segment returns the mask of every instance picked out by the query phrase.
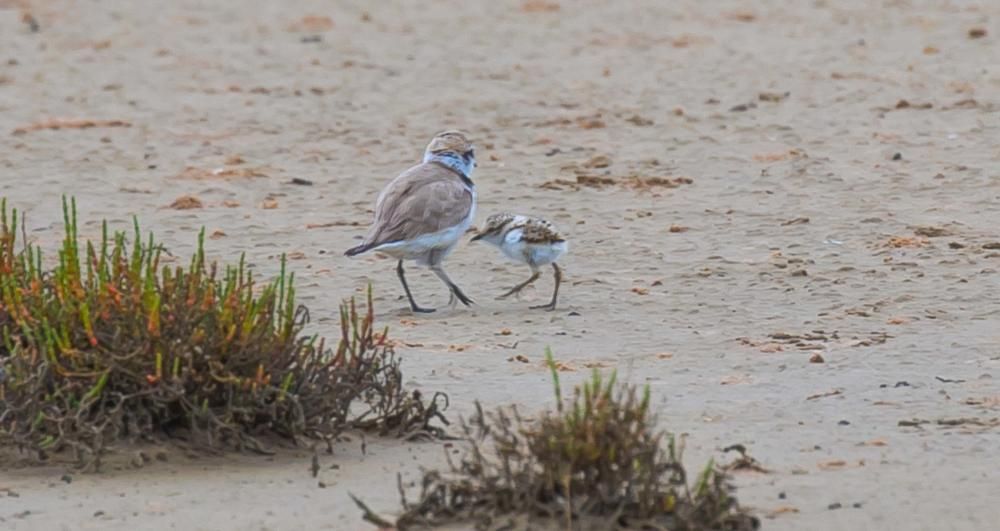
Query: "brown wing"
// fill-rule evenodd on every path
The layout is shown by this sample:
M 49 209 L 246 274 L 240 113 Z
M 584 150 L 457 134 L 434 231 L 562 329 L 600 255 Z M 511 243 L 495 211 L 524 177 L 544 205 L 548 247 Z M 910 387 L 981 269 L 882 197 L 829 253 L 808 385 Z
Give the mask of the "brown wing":
M 380 195 L 376 205 L 375 220 L 365 240 L 365 246 L 370 248 L 386 243 L 412 239 L 421 235 L 434 233 L 459 224 L 467 217 L 472 207 L 472 194 L 459 175 L 444 167 L 436 164 L 421 164 L 403 173 L 389 184 Z
M 546 221 L 537 219 L 531 219 L 522 226 L 522 240 L 528 243 L 541 243 L 541 244 L 561 242 L 565 240 L 551 224 Z

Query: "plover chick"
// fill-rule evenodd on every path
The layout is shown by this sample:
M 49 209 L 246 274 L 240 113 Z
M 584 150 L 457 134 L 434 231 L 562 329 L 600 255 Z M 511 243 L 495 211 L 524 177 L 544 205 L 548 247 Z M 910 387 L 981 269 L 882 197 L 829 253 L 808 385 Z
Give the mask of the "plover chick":
M 374 221 L 361 244 L 346 251 L 346 256 L 353 256 L 369 251 L 381 252 L 397 259 L 397 273 L 413 312 L 428 313 L 435 309 L 421 307 L 416 303 L 405 278 L 403 261 L 414 260 L 418 265 L 427 266 L 451 291 L 450 304 L 454 304 L 456 299 L 467 306 L 473 302 L 445 273 L 442 263 L 471 224 L 475 213 L 476 191 L 470 176 L 476 165 L 474 147 L 462 132 L 446 131 L 436 135 L 427 146 L 422 163 L 407 170 L 398 176 L 383 189 L 376 201 Z
M 491 215 L 486 221 L 484 228 L 471 241 L 485 241 L 496 246 L 508 257 L 516 262 L 526 264 L 531 268 L 532 274 L 528 280 L 515 286 L 497 298 L 502 299 L 517 293 L 537 280 L 541 274 L 539 268 L 550 263 L 554 270 L 555 285 L 551 300 L 548 304 L 532 306 L 532 309 L 555 310 L 559 289 L 562 278 L 562 272 L 556 262 L 568 249 L 568 242 L 549 222 L 542 219 L 505 213 Z

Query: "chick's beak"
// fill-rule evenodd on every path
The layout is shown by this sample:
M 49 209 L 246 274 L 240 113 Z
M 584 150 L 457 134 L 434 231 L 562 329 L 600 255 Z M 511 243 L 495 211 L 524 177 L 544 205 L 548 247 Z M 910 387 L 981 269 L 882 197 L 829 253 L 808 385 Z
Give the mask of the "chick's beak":
M 480 232 L 470 239 L 471 242 L 479 241 L 481 239 L 485 236 L 485 232 Z

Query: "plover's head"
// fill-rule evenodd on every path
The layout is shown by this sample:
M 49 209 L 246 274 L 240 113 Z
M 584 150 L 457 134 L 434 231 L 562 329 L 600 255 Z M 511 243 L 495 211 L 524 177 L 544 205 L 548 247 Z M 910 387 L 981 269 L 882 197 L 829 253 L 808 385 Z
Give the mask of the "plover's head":
M 507 227 L 515 218 L 514 214 L 506 213 L 498 213 L 488 217 L 483 227 L 471 241 L 477 241 L 482 240 L 491 243 L 499 245 L 505 235 Z
M 476 167 L 475 152 L 473 145 L 461 131 L 449 130 L 437 134 L 430 142 L 426 148 L 424 155 L 424 163 L 433 161 L 441 163 L 457 171 L 467 177 L 471 177 L 472 170 Z

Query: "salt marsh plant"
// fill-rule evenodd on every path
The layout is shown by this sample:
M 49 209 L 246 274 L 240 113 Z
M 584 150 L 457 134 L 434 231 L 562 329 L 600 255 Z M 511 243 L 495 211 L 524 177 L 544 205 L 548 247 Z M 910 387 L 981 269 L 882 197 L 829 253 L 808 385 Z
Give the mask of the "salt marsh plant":
M 757 529 L 760 523 L 739 506 L 725 469 L 710 462 L 692 479 L 682 463 L 682 447 L 673 436 L 655 429 L 656 420 L 650 409 L 650 390 L 617 383 L 614 374 L 605 380 L 595 371 L 591 379 L 576 388 L 567 404 L 563 399 L 558 373 L 549 352 L 548 358 L 555 390 L 556 407 L 531 420 L 522 417 L 516 408 L 502 408 L 486 413 L 477 402 L 477 412 L 463 427 L 467 451 L 458 464 L 449 460 L 449 471 L 424 470 L 416 499 L 410 502 L 400 479 L 403 512 L 393 523 L 376 515 L 357 499 L 366 519 L 378 525 L 409 529 L 429 528 L 454 522 L 473 523 L 477 529 L 640 529 L 680 531 L 721 530 L 739 531 Z
M 222 267 L 205 260 L 203 230 L 198 236 L 197 250 L 185 265 L 168 265 L 152 234 L 144 238 L 136 221 L 130 234 L 110 231 L 104 222 L 100 241 L 80 241 L 75 202 L 63 199 L 65 236 L 55 258 L 46 259 L 41 248 L 27 240 L 23 216 L 0 201 L 0 444 L 43 458 L 56 451 L 70 450 L 82 465 L 97 465 L 104 451 L 120 442 L 174 438 L 206 448 L 228 448 L 267 451 L 265 442 L 269 437 L 330 442 L 345 430 L 357 428 L 406 437 L 434 434 L 442 395 L 427 400 L 402 388 L 402 376 L 385 329 L 376 330 L 370 287 L 363 310 L 351 299 L 340 307 L 340 339 L 331 349 L 322 338 L 302 333 L 309 320 L 309 310 L 297 303 L 294 274 L 287 272 L 283 258 L 278 278 L 262 283 L 253 276 L 244 260 Z

